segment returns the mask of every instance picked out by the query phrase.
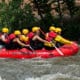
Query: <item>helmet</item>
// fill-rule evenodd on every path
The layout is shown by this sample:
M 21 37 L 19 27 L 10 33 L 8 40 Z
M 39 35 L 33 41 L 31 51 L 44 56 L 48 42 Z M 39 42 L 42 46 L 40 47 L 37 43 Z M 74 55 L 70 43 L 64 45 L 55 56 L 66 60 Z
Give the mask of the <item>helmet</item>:
M 50 26 L 49 31 L 55 31 L 56 29 L 54 26 Z
M 2 32 L 7 33 L 9 32 L 9 29 L 5 27 L 6 28 L 2 28 Z
M 22 32 L 24 35 L 29 33 L 29 30 L 27 29 L 23 29 Z
M 14 33 L 16 35 L 20 35 L 22 33 L 18 30 L 15 30 Z
M 21 35 L 20 38 L 20 40 L 25 42 L 29 40 L 29 38 L 24 35 Z
M 61 32 L 62 30 L 62 29 L 58 27 L 57 29 L 56 27 L 56 32 Z
M 37 32 L 35 31 L 40 30 L 40 27 L 33 27 L 32 30 L 32 32 Z

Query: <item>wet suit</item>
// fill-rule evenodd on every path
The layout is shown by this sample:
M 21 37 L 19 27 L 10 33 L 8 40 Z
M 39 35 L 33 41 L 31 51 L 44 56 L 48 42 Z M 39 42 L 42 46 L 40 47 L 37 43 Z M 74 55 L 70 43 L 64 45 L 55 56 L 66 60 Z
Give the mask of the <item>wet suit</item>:
M 38 40 L 31 40 L 30 43 L 31 47 L 35 50 L 44 48 L 43 47 L 43 43 Z
M 34 37 L 34 33 L 32 32 L 31 32 L 29 37 L 30 39 L 30 45 L 34 50 L 38 50 L 43 48 L 44 45 L 43 42 L 39 41 L 38 39 L 34 40 L 32 38 Z M 42 37 L 42 34 L 38 35 L 41 37 Z

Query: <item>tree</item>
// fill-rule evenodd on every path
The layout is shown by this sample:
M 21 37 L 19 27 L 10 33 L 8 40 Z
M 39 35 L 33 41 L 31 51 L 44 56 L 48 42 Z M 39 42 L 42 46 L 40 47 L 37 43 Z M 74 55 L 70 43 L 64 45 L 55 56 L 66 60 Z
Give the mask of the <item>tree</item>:
M 5 2 L 0 3 L 0 26 L 2 27 L 6 26 L 4 27 L 9 27 L 11 30 L 12 31 L 15 29 L 19 29 L 26 28 L 33 25 L 36 21 L 33 15 L 32 16 L 32 11 L 30 5 L 27 4 L 23 6 L 25 7 L 21 8 L 21 6 L 23 2 L 23 0 L 13 0 L 8 3 L 10 4 L 6 4 Z
M 48 3 L 48 0 L 33 0 L 33 2 L 35 6 L 35 7 L 38 11 L 39 16 L 40 14 L 41 20 L 41 24 L 40 24 L 42 29 L 44 29 L 45 26 L 47 31 L 49 29 L 47 28 L 53 24 L 53 18 L 51 14 L 50 13 L 51 9 L 50 5 L 46 4 Z

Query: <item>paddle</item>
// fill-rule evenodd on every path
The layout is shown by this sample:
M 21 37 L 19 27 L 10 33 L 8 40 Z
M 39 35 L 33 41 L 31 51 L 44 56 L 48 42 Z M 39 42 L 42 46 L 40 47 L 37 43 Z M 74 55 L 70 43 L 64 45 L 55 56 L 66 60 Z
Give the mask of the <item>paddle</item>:
M 52 41 L 51 43 L 57 51 L 59 54 L 63 56 L 64 55 L 62 51 L 58 48 L 56 46 Z
M 36 53 L 34 49 L 30 46 L 28 47 L 33 51 L 31 52 Z
M 30 45 L 29 47 L 33 52 L 34 50 Z

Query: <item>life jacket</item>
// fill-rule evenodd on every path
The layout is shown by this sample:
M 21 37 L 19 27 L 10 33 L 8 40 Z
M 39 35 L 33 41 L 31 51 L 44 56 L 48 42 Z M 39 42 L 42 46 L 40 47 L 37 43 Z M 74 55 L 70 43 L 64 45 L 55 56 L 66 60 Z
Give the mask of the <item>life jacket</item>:
M 9 50 L 16 49 L 19 47 L 16 45 L 19 45 L 15 42 L 13 42 L 14 38 L 16 38 L 16 35 L 12 33 L 11 34 L 10 33 L 8 37 L 9 41 L 9 43 L 10 44 L 6 45 L 6 49 L 11 49 Z
M 10 44 L 6 45 L 6 49 L 12 50 L 15 49 L 21 49 L 23 47 L 21 46 L 15 41 L 16 42 L 12 41 L 17 37 L 12 35 L 14 34 L 10 34 L 9 37 L 10 42 L 8 43 Z
M 32 32 L 30 32 L 27 36 L 29 37 L 29 41 L 30 40 L 34 37 L 34 33 Z
M 12 33 L 12 34 L 9 35 L 9 40 L 13 40 L 16 36 L 16 35 Z
M 47 33 L 45 37 L 46 40 L 49 41 L 49 42 L 53 40 L 57 35 L 56 33 L 51 31 L 52 32 Z

